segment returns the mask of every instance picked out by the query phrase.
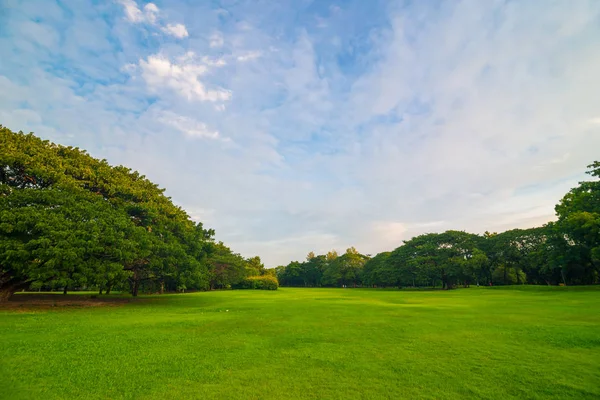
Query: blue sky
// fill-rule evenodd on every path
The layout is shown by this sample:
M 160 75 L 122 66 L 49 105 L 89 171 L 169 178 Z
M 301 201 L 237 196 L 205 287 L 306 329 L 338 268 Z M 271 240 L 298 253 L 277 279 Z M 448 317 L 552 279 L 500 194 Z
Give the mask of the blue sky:
M 0 123 L 14 130 L 32 131 L 46 139 L 87 149 L 92 155 L 132 167 L 161 185 L 191 216 L 216 229 L 218 238 L 246 256 L 260 255 L 270 268 L 304 256 L 310 251 L 343 250 L 352 245 L 369 254 L 398 247 L 403 239 L 425 232 L 459 229 L 481 232 L 539 225 L 553 218 L 553 207 L 567 190 L 583 177 L 585 166 L 600 157 L 600 2 L 596 0 L 550 1 L 469 0 L 461 1 L 172 1 L 0 0 Z

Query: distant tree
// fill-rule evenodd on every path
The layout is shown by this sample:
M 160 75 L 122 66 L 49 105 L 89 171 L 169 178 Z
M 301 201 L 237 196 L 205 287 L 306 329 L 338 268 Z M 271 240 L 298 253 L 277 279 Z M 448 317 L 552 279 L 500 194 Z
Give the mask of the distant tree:
M 246 261 L 246 276 L 257 276 L 264 275 L 265 269 L 264 265 L 261 260 L 259 256 L 254 256 L 256 257 L 248 258 Z
M 323 273 L 329 263 L 324 255 L 315 256 L 313 252 L 313 256 L 305 262 L 301 264 L 301 275 L 304 282 L 304 286 L 321 286 Z
M 326 257 L 327 261 L 331 261 L 335 260 L 338 256 L 338 253 L 335 249 L 330 251 L 326 254 Z
M 229 247 L 225 246 L 221 241 L 212 245 L 209 254 L 207 263 L 208 269 L 209 285 L 210 289 L 219 289 L 228 288 L 239 283 L 248 275 L 247 262 L 239 254 L 233 253 Z
M 344 255 L 333 258 L 327 264 L 323 272 L 322 283 L 328 286 L 356 286 L 361 284 L 362 269 L 368 258 L 358 252 L 355 248 L 351 247 L 346 252 Z
M 268 268 L 267 270 L 266 268 L 263 275 L 266 276 L 271 276 L 277 278 L 277 270 L 274 268 Z
M 387 271 L 386 267 L 388 258 L 390 257 L 391 252 L 383 252 L 378 254 L 374 257 L 369 259 L 365 264 L 362 271 L 362 279 L 363 283 L 369 286 L 390 286 L 390 281 L 386 279 Z M 395 280 L 391 284 L 391 285 L 395 284 Z
M 564 241 L 560 246 L 564 252 L 564 256 L 557 261 L 562 264 L 563 281 L 578 283 L 597 283 L 600 275 L 600 162 L 597 161 L 588 166 L 587 174 L 597 179 L 589 181 L 580 182 L 578 186 L 567 193 L 556 207 L 557 216 L 556 229 L 561 234 Z
M 286 266 L 277 276 L 280 284 L 283 286 L 304 286 L 304 279 L 302 275 L 303 269 L 303 263 L 293 261 Z

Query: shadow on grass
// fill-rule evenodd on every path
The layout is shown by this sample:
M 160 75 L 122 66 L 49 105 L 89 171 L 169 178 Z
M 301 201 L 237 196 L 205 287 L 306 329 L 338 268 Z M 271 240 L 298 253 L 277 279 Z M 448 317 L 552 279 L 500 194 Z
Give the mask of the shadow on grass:
M 19 293 L 12 296 L 9 301 L 0 303 L 0 310 L 40 310 L 64 307 L 70 308 L 75 307 L 117 306 L 135 302 L 142 302 L 150 300 L 145 298 L 134 298 L 130 296 L 120 295 L 104 295 L 82 294 L 69 294 L 65 295 L 60 293 L 47 294 L 31 293 Z

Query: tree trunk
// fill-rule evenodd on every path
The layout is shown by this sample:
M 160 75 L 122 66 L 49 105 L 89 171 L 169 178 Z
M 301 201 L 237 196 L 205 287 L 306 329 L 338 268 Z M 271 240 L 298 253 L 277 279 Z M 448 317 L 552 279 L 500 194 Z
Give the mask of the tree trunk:
M 15 292 L 17 290 L 13 290 L 12 287 L 4 287 L 0 289 L 0 303 L 5 302 L 7 302 L 12 296 Z
M 29 284 L 25 282 L 15 282 L 17 283 L 7 284 L 4 286 L 0 287 L 0 303 L 3 302 L 7 302 L 12 296 L 16 291 L 27 288 Z
M 66 295 L 67 293 L 68 285 L 65 285 L 63 292 L 63 295 Z
M 108 295 L 110 294 L 111 289 L 111 285 L 109 284 L 106 289 L 105 294 Z
M 565 276 L 563 268 L 561 268 L 561 277 L 563 281 L 563 283 L 566 287 L 566 284 L 567 286 Z
M 138 295 L 140 283 L 141 282 L 139 270 L 135 267 L 132 271 L 134 275 L 129 278 L 130 290 L 133 297 L 135 297 Z
M 441 273 L 442 287 L 443 291 L 445 288 L 446 290 L 449 289 L 447 279 L 447 277 L 444 269 L 442 269 Z
M 103 290 L 101 287 L 99 290 L 99 295 L 102 295 L 103 291 Z

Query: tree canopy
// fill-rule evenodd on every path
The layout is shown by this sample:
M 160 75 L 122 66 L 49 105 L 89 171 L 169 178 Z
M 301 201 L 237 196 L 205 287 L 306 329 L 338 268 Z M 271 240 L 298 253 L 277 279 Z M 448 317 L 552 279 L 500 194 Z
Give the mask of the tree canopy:
M 92 287 L 109 292 L 113 287 L 128 288 L 135 297 L 142 287 L 148 290 L 206 289 L 218 287 L 230 287 L 245 277 L 264 273 L 264 267 L 257 256 L 246 260 L 221 243 L 214 243 L 214 231 L 192 220 L 183 209 L 175 205 L 162 189 L 137 172 L 122 166 L 112 166 L 105 160 L 95 159 L 82 149 L 57 145 L 30 134 L 16 133 L 0 125 L 0 254 L 0 300 L 5 300 L 16 291 L 33 285 L 56 288 Z

